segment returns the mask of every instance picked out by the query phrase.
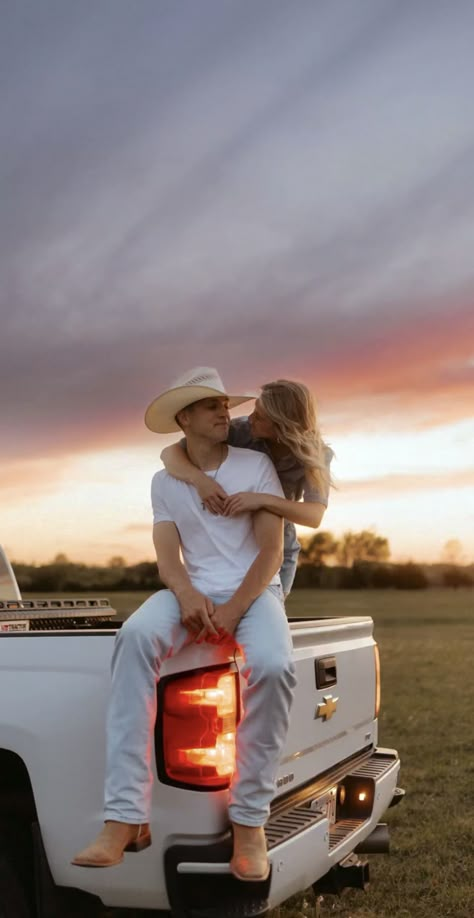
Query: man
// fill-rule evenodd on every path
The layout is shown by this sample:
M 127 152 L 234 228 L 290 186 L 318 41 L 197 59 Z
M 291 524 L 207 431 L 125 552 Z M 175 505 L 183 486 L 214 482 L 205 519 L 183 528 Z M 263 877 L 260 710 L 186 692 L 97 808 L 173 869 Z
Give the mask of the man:
M 111 866 L 121 861 L 125 850 L 141 850 L 152 842 L 148 824 L 151 801 L 151 741 L 156 715 L 156 686 L 162 661 L 192 641 L 222 642 L 231 640 L 241 646 L 244 656 L 242 672 L 246 681 L 243 696 L 245 714 L 237 730 L 235 775 L 231 786 L 229 811 L 234 842 L 231 870 L 239 879 L 257 881 L 267 878 L 269 870 L 263 826 L 268 816 L 279 759 L 286 736 L 295 678 L 290 633 L 283 605 L 278 572 L 282 561 L 282 519 L 268 512 L 244 513 L 232 518 L 212 515 L 205 509 L 193 487 L 175 479 L 162 470 L 152 478 L 154 521 L 153 536 L 161 578 L 167 588 L 151 596 L 122 627 L 118 634 L 112 662 L 112 695 L 107 728 L 107 760 L 105 825 L 97 840 L 72 861 L 79 866 Z M 272 463 L 264 454 L 228 446 L 229 409 L 252 396 L 228 396 L 215 369 L 198 367 L 153 401 L 144 417 L 149 428 L 161 434 L 182 428 L 190 461 L 220 482 L 228 493 L 253 490 L 281 496 L 281 487 Z

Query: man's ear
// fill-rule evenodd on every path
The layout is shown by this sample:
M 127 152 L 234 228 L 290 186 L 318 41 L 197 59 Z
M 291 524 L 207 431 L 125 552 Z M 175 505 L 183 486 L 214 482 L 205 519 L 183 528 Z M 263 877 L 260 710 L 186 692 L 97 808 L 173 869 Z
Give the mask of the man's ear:
M 175 419 L 178 424 L 184 433 L 189 424 L 189 413 L 187 408 L 183 408 L 185 409 L 180 410 L 175 417 Z

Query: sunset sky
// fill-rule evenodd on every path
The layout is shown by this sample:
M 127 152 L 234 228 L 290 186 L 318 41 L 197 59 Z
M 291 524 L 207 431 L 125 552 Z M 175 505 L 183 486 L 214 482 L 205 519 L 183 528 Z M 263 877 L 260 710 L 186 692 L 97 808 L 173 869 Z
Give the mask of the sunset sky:
M 117 554 L 132 562 L 152 558 L 149 484 L 163 446 L 174 438 L 155 436 L 143 426 L 147 402 L 189 367 L 217 365 L 230 392 L 247 390 L 276 377 L 303 379 L 317 396 L 323 435 L 337 453 L 332 469 L 337 483 L 322 527 L 336 533 L 369 527 L 389 538 L 393 559 L 439 560 L 446 540 L 459 539 L 465 562 L 474 560 L 474 105 L 474 3 L 415 0 L 258 0 L 7 0 L 1 5 L 0 78 L 0 541 L 13 559 L 41 563 L 64 551 L 71 559 L 102 562 Z

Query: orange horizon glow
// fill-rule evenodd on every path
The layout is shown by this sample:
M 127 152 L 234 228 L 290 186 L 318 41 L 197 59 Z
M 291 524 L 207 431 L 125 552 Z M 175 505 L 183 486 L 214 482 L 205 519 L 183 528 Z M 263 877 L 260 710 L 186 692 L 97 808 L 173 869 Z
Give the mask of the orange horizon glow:
M 474 557 L 474 528 L 467 508 L 474 495 L 474 478 L 466 463 L 472 426 L 463 422 L 442 429 L 401 434 L 370 433 L 341 436 L 332 441 L 337 454 L 332 468 L 336 489 L 331 491 L 329 506 L 320 528 L 331 531 L 338 538 L 347 530 L 371 529 L 389 539 L 393 560 L 439 561 L 445 543 L 452 538 L 461 542 L 466 564 Z M 113 556 L 122 555 L 130 564 L 155 558 L 151 538 L 152 525 L 149 492 L 152 474 L 162 465 L 157 458 L 163 445 L 174 438 L 152 437 L 148 445 L 126 450 L 119 449 L 89 453 L 63 460 L 30 460 L 10 469 L 10 474 L 2 484 L 0 539 L 11 559 L 28 563 L 46 563 L 60 553 L 84 563 L 106 563 Z M 301 530 L 303 536 L 311 535 L 311 530 Z

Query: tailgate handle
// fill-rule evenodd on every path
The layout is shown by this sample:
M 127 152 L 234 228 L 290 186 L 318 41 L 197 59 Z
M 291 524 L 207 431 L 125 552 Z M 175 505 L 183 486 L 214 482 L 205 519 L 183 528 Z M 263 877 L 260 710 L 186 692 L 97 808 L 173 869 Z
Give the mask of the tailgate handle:
M 316 685 L 318 689 L 327 687 L 336 684 L 337 680 L 336 658 L 334 656 L 330 657 L 319 658 L 315 660 L 315 669 Z

